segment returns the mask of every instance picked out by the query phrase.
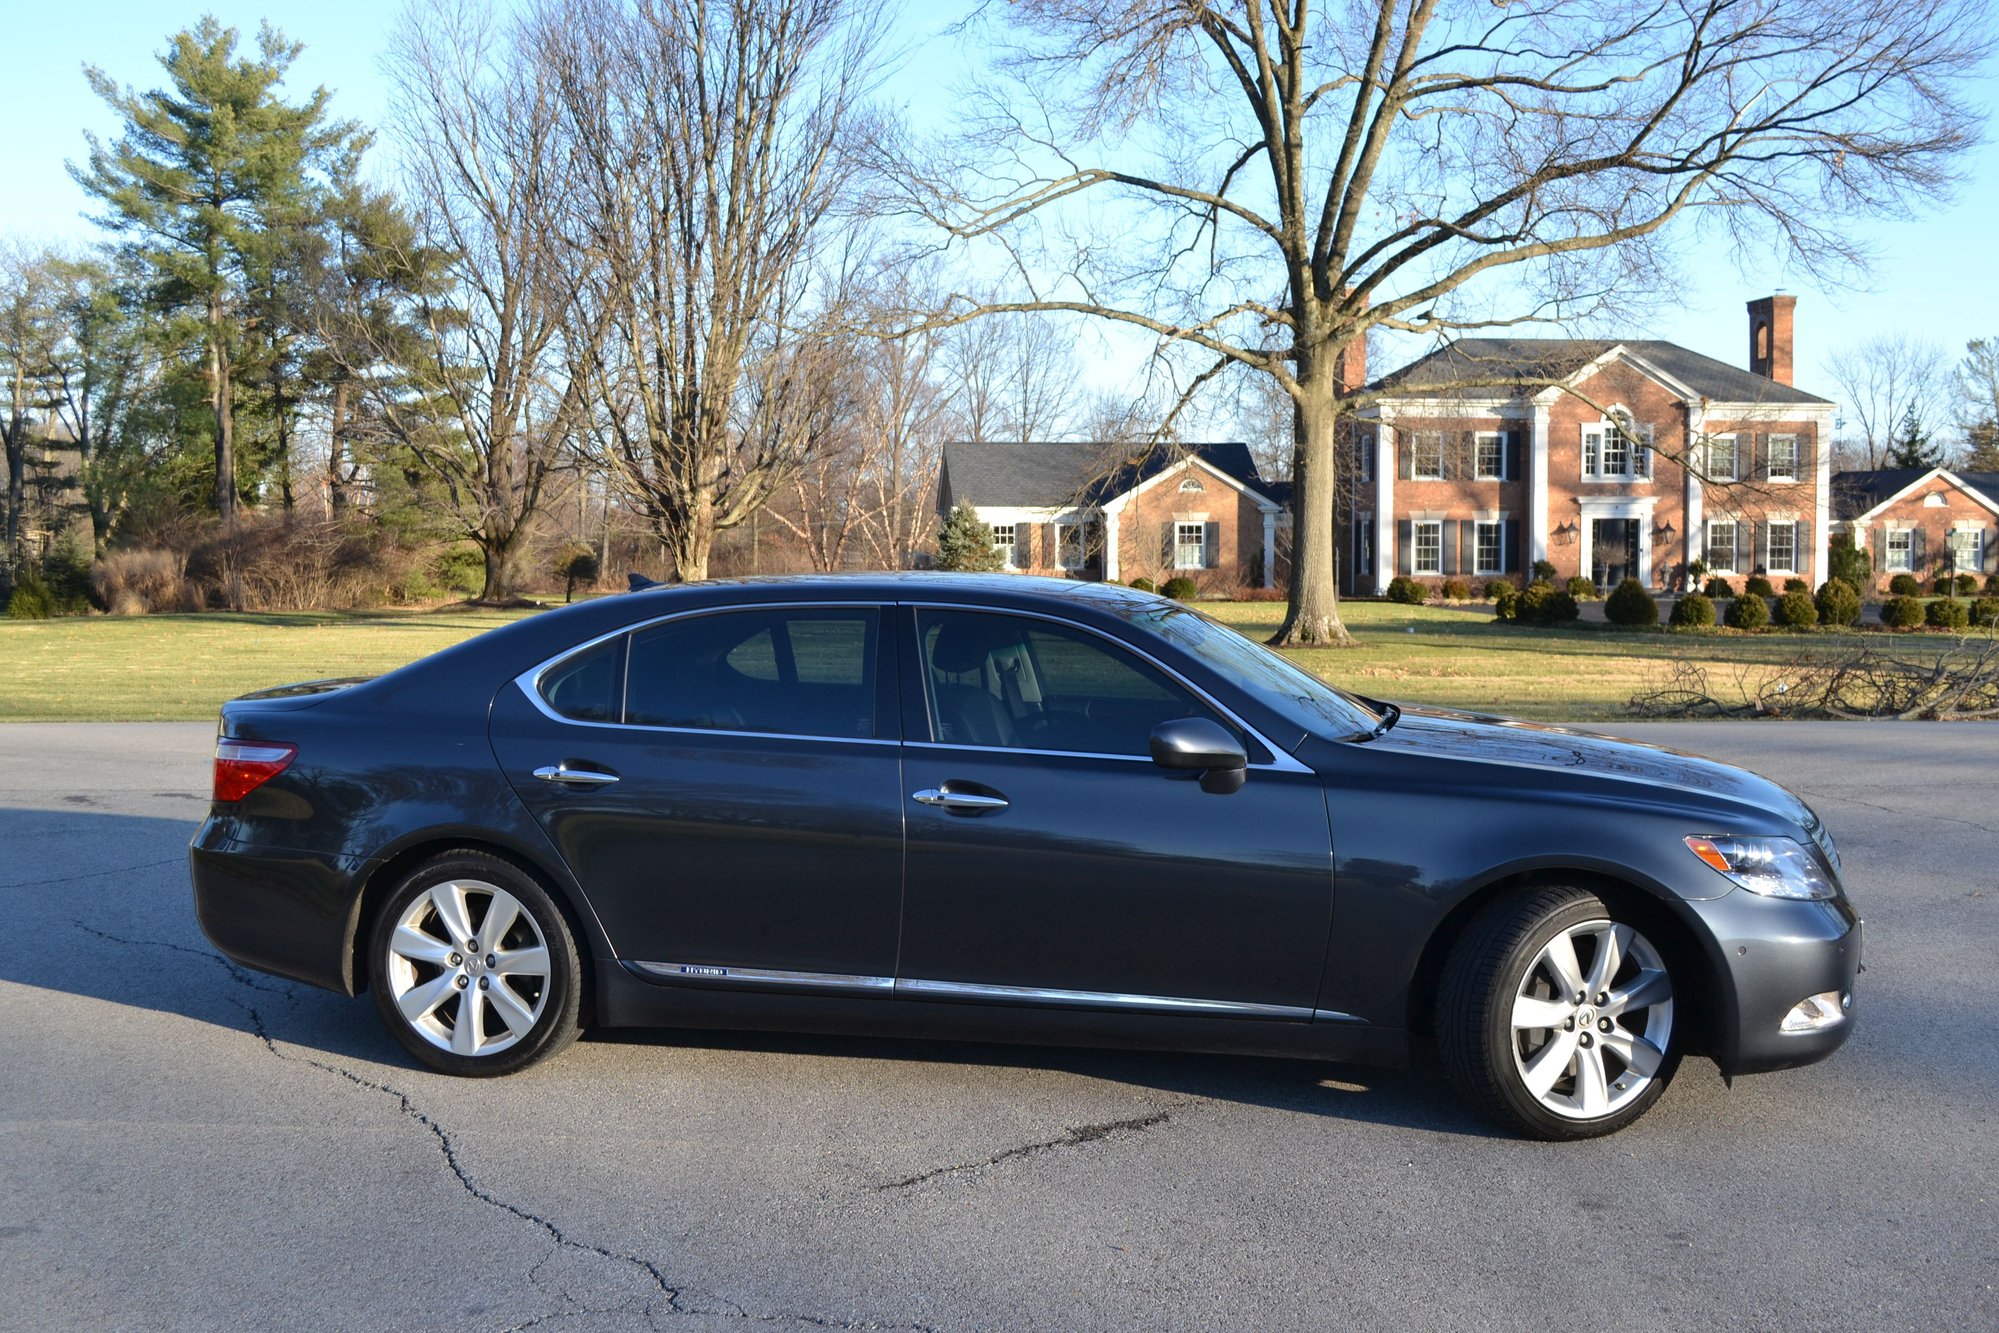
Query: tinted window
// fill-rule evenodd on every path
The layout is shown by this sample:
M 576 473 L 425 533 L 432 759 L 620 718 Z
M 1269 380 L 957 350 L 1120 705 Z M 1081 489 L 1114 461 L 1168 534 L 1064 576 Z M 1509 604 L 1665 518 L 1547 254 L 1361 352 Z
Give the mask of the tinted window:
M 624 704 L 627 724 L 866 739 L 874 734 L 877 613 L 871 609 L 803 608 L 784 611 L 750 611 L 690 616 L 633 635 Z
M 919 631 L 935 739 L 968 746 L 1143 756 L 1149 754 L 1150 733 L 1161 721 L 1192 716 L 1222 719 L 1158 669 L 1094 634 L 1035 619 L 957 611 L 919 612 Z
M 625 641 L 619 638 L 560 663 L 542 678 L 542 694 L 549 706 L 562 716 L 580 721 L 615 722 L 616 679 L 619 660 Z

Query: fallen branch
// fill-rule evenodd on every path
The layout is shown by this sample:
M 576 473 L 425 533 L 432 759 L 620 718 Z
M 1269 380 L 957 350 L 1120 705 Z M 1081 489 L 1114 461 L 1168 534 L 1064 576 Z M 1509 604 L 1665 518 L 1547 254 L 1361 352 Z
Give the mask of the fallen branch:
M 1952 639 L 1929 651 L 1911 651 L 1899 642 L 1894 652 L 1867 644 L 1839 654 L 1803 654 L 1783 663 L 1731 663 L 1725 668 L 1684 661 L 1672 663 L 1660 684 L 1634 695 L 1626 707 L 1637 716 L 1676 718 L 1782 717 L 1831 719 L 1968 720 L 1999 717 L 1999 638 L 1981 635 Z

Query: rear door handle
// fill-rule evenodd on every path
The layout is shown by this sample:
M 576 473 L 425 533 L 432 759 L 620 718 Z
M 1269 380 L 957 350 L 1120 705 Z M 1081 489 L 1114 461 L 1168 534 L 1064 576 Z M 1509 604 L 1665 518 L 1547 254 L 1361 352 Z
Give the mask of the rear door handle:
M 534 777 L 547 782 L 588 786 L 603 786 L 620 781 L 617 775 L 595 770 L 571 768 L 566 764 L 539 767 L 532 771 Z
M 997 794 L 984 794 L 951 790 L 947 783 L 944 788 L 929 788 L 912 793 L 912 799 L 922 804 L 939 807 L 955 813 L 977 814 L 1006 809 L 1010 801 Z

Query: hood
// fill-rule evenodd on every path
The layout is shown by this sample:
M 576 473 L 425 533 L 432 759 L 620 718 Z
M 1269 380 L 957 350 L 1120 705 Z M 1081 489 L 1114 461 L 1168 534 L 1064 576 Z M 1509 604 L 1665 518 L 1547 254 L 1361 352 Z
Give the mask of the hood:
M 1819 820 L 1801 800 L 1774 782 L 1750 772 L 1714 760 L 1649 743 L 1615 739 L 1570 728 L 1436 708 L 1405 707 L 1391 730 L 1366 744 L 1368 749 L 1493 765 L 1508 769 L 1529 769 L 1630 786 L 1633 799 L 1645 799 L 1648 791 L 1667 796 L 1690 796 L 1703 805 L 1716 800 L 1746 805 L 1815 833 Z

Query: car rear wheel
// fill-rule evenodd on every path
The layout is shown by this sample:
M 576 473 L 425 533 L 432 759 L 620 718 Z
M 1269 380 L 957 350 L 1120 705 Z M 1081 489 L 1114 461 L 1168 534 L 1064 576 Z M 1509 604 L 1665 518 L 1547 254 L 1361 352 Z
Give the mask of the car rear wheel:
M 572 935 L 559 908 L 540 884 L 511 863 L 470 850 L 448 853 L 417 868 L 396 887 L 377 916 L 370 947 L 372 990 L 378 1011 L 395 1038 L 418 1060 L 441 1073 L 476 1076 L 509 1074 L 565 1048 L 579 1034 L 580 965 Z
M 1550 887 L 1505 898 L 1482 911 L 1455 945 L 1445 966 L 1437 1009 L 1437 1044 L 1446 1076 L 1475 1107 L 1515 1130 L 1551 1141 L 1614 1133 L 1642 1116 L 1663 1093 L 1680 1060 L 1671 970 L 1654 942 L 1595 895 L 1578 889 Z

